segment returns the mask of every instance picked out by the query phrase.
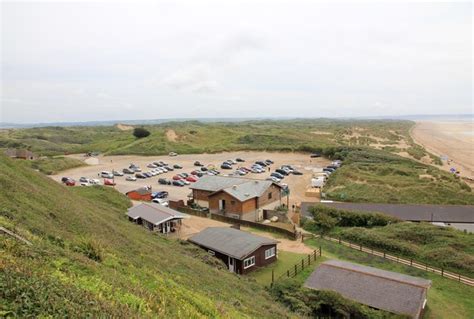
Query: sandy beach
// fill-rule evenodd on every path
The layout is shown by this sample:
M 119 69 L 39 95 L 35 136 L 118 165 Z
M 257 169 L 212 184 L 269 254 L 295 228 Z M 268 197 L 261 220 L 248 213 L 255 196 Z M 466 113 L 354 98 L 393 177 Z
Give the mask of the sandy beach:
M 412 129 L 411 134 L 416 143 L 423 145 L 428 151 L 436 155 L 445 156 L 450 160 L 450 164 L 443 160 L 443 169 L 448 170 L 453 167 L 459 171 L 461 176 L 473 179 L 474 175 L 474 122 L 467 121 L 451 122 L 420 121 L 416 123 L 415 127 Z

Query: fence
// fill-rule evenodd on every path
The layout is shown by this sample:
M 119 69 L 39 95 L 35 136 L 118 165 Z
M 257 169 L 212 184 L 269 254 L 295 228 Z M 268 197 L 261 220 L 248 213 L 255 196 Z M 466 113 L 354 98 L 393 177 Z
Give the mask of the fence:
M 209 217 L 209 212 L 200 210 L 193 209 L 188 207 L 180 206 L 176 208 L 178 211 L 184 213 L 201 217 Z
M 228 223 L 237 224 L 254 228 L 270 232 L 278 233 L 284 235 L 290 239 L 296 240 L 298 236 L 298 232 L 296 230 L 294 226 L 292 226 L 293 230 L 283 228 L 274 226 L 270 224 L 263 224 L 255 222 L 239 219 L 237 219 L 221 215 L 215 214 L 210 214 L 210 218 L 216 220 Z
M 303 271 L 305 267 L 309 267 L 311 264 L 316 262 L 317 257 L 322 255 L 322 251 L 321 246 L 320 248 L 315 250 L 310 254 L 306 255 L 308 256 L 304 258 L 302 258 L 300 263 L 296 263 L 295 265 L 279 276 L 275 279 L 274 272 L 272 269 L 272 277 L 271 286 L 273 286 L 274 282 L 275 282 L 282 279 L 283 278 L 293 278 Z
M 353 249 L 386 259 L 399 263 L 422 270 L 440 275 L 443 277 L 471 286 L 474 286 L 474 279 L 457 273 L 446 271 L 442 268 L 441 269 L 431 266 L 426 263 L 422 263 L 415 261 L 412 259 L 407 259 L 397 256 L 389 254 L 366 247 L 359 244 L 355 244 L 347 241 L 341 240 L 341 238 L 335 238 L 321 235 L 321 238 L 330 241 L 346 246 Z

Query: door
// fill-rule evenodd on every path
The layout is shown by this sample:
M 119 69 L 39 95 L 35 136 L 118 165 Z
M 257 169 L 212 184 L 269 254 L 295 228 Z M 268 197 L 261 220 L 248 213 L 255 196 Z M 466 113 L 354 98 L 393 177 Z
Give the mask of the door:
M 228 257 L 228 263 L 229 271 L 234 272 L 235 272 L 235 262 L 234 258 L 230 257 Z
M 219 200 L 219 211 L 225 211 L 225 200 Z

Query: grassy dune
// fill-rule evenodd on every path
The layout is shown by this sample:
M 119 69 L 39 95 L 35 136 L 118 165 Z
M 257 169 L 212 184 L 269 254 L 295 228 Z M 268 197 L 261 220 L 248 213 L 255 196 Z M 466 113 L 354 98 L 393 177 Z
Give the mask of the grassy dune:
M 55 317 L 155 317 L 194 318 L 202 317 L 227 318 L 250 317 L 284 318 L 292 315 L 284 308 L 275 303 L 262 286 L 245 278 L 239 278 L 223 269 L 220 263 L 192 245 L 154 235 L 140 227 L 128 222 L 124 214 L 130 203 L 126 197 L 113 190 L 101 187 L 69 188 L 61 185 L 15 161 L 0 156 L 0 225 L 14 231 L 33 243 L 31 247 L 4 236 L 0 240 L 0 281 L 1 291 L 0 312 L 2 316 L 41 317 L 48 315 Z

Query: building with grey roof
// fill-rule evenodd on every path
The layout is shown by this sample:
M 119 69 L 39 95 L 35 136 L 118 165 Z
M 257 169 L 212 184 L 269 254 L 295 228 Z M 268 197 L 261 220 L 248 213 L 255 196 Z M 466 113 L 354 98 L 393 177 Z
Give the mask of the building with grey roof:
M 421 278 L 406 275 L 398 273 L 338 260 L 330 260 L 322 263 L 318 268 L 316 268 L 305 283 L 305 287 L 320 290 L 330 290 L 339 293 L 344 297 L 374 308 L 409 316 L 412 318 L 421 318 L 427 302 L 427 291 L 431 285 L 431 281 Z
M 256 269 L 267 265 L 275 261 L 277 257 L 276 247 L 278 242 L 276 240 L 260 236 L 243 231 L 228 227 L 210 227 L 193 236 L 187 240 L 206 250 L 214 256 L 222 260 L 230 270 L 239 274 L 244 274 Z
M 263 209 L 271 210 L 282 204 L 282 187 L 272 181 L 235 177 L 211 176 L 203 176 L 200 180 L 191 186 L 194 202 L 203 207 L 209 208 L 210 212 L 216 214 L 220 214 L 238 219 L 242 219 L 252 221 L 259 221 L 263 219 Z
M 136 206 L 129 208 L 127 214 L 129 220 L 145 227 L 150 230 L 162 233 L 167 233 L 179 230 L 181 224 L 181 220 L 188 217 L 186 214 L 177 211 L 158 204 L 147 203 L 143 203 Z

